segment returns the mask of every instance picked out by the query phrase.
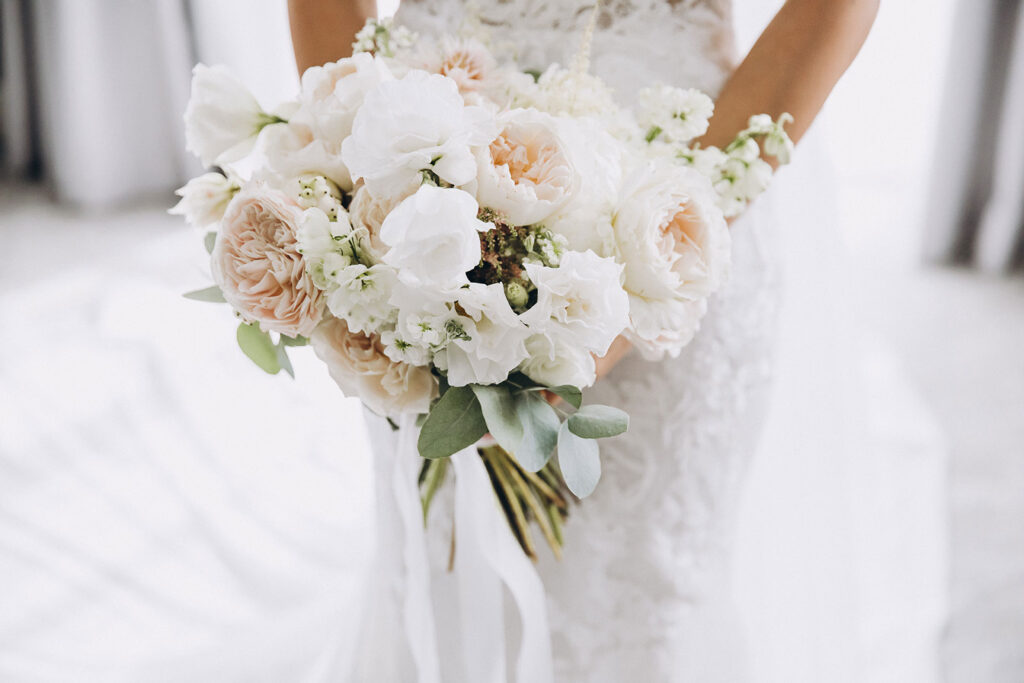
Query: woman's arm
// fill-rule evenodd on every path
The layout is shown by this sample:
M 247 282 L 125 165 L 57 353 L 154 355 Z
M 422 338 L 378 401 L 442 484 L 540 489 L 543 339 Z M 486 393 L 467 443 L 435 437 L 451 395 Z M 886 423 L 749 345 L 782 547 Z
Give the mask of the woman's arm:
M 718 99 L 708 132 L 700 141 L 706 145 L 725 146 L 745 127 L 751 114 L 767 113 L 775 118 L 788 111 L 795 119 L 786 129 L 794 142 L 798 141 L 810 126 L 834 86 L 856 56 L 867 36 L 878 10 L 880 0 L 787 0 L 726 84 Z
M 376 0 L 289 0 L 288 5 L 291 34 L 297 66 L 300 74 L 310 67 L 336 61 L 352 54 L 352 44 L 356 34 L 364 25 L 367 19 L 376 16 Z

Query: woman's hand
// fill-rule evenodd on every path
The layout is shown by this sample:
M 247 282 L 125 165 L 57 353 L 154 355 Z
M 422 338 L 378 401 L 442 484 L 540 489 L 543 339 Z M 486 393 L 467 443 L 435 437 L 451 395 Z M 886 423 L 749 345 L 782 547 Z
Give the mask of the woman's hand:
M 619 335 L 612 343 L 609 348 L 607 353 L 602 357 L 594 356 L 596 367 L 596 376 L 598 380 L 606 376 L 617 363 L 628 354 L 632 347 L 631 342 L 623 336 Z
M 288 7 L 294 54 L 300 75 L 309 67 L 322 65 L 351 55 L 355 35 L 366 23 L 367 19 L 376 17 L 376 0 L 289 0 Z

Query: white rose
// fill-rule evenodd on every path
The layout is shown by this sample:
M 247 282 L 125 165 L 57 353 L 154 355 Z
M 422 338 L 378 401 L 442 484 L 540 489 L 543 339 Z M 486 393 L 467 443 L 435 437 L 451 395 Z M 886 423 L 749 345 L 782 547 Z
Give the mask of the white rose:
M 541 222 L 564 204 L 572 194 L 577 184 L 577 174 L 570 160 L 569 153 L 559 134 L 559 127 L 573 125 L 536 110 L 517 109 L 506 112 L 498 118 L 499 132 L 489 145 L 477 148 L 477 197 L 481 205 L 499 211 L 511 225 L 528 225 Z
M 182 199 L 168 212 L 177 215 L 183 215 L 189 224 L 198 228 L 204 228 L 218 222 L 223 216 L 227 206 L 236 192 L 240 189 L 239 184 L 219 173 L 210 172 L 192 179 L 175 193 Z
M 571 251 L 562 256 L 558 267 L 552 268 L 533 263 L 526 263 L 526 273 L 537 288 L 537 302 L 520 317 L 534 331 L 566 338 L 571 344 L 603 356 L 612 342 L 629 325 L 629 298 L 620 284 L 622 267 L 610 258 L 602 258 L 591 252 L 579 252 Z
M 592 385 L 596 378 L 595 362 L 591 353 L 561 337 L 544 334 L 534 334 L 527 338 L 525 345 L 529 357 L 521 364 L 521 371 L 534 381 L 545 386 L 552 387 L 567 385 L 584 388 Z
M 704 308 L 681 305 L 705 299 L 723 284 L 729 273 L 731 241 L 727 226 L 710 181 L 696 171 L 669 163 L 652 162 L 632 174 L 622 193 L 622 200 L 613 220 L 617 251 L 625 267 L 623 285 L 630 297 L 630 316 L 634 342 L 641 346 L 648 345 L 647 354 L 667 352 L 675 356 L 695 330 Z M 673 325 L 664 328 L 655 334 L 658 326 Z
M 430 402 L 438 393 L 437 383 L 429 369 L 393 361 L 385 354 L 379 337 L 351 331 L 343 320 L 329 318 L 316 328 L 311 337 L 311 344 L 317 356 L 327 364 L 329 373 L 345 395 L 358 397 L 374 412 L 387 416 L 424 413 L 429 410 Z
M 367 95 L 353 122 L 352 133 L 342 144 L 342 158 L 355 179 L 363 178 L 372 192 L 385 198 L 399 195 L 421 183 L 421 171 L 430 170 L 443 180 L 453 185 L 462 185 L 474 180 L 477 168 L 470 147 L 489 143 L 496 134 L 493 116 L 481 107 L 465 106 L 455 82 L 445 76 L 414 70 L 401 79 L 380 84 Z
M 367 93 L 381 83 L 395 79 L 383 60 L 367 53 L 360 53 L 351 57 L 321 66 L 314 66 L 304 72 L 301 79 L 300 107 L 291 120 L 308 126 L 315 136 L 326 141 L 337 149 L 341 143 L 351 132 L 355 116 Z
M 489 230 L 492 225 L 477 219 L 478 205 L 472 195 L 457 189 L 424 185 L 413 195 L 402 201 L 385 219 L 380 232 L 381 240 L 391 248 L 383 256 L 383 262 L 397 268 L 402 280 L 439 288 L 456 287 L 467 282 L 466 273 L 479 263 L 481 256 L 479 233 Z
M 508 304 L 502 284 L 473 283 L 459 290 L 458 304 L 469 318 L 456 320 L 463 324 L 465 334 L 454 337 L 435 357 L 435 363 L 442 369 L 447 370 L 447 380 L 453 386 L 462 386 L 473 383 L 482 384 L 494 384 L 502 382 L 527 356 L 525 341 L 530 332 Z
M 242 157 L 251 149 L 256 136 L 264 126 L 281 120 L 277 117 L 266 113 L 251 93 L 223 65 L 210 67 L 199 63 L 194 67 L 191 87 L 191 95 L 184 116 L 187 149 L 200 158 L 204 165 L 212 166 L 222 158 L 232 160 Z

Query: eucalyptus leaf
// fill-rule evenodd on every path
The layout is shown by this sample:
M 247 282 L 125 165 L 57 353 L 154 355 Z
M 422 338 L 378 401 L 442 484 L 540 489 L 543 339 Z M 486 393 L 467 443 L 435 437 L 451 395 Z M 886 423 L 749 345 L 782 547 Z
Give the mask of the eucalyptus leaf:
M 286 346 L 283 341 L 286 337 L 281 336 L 282 340 L 275 348 L 277 359 L 280 366 L 286 373 L 294 379 L 295 376 L 293 367 L 287 354 Z
M 578 437 L 569 430 L 568 421 L 561 425 L 558 434 L 558 463 L 564 480 L 570 491 L 580 499 L 590 495 L 596 487 L 601 475 L 601 469 L 598 443 L 593 440 Z
M 295 337 L 291 337 L 282 334 L 279 343 L 285 346 L 294 347 L 299 347 L 308 345 L 310 340 L 306 337 L 299 335 Z
M 221 290 L 217 285 L 214 285 L 203 289 L 191 291 L 184 294 L 184 297 L 192 300 L 216 303 L 227 303 Z
M 606 438 L 618 435 L 628 430 L 629 418 L 628 414 L 621 410 L 613 407 L 597 404 L 584 406 L 568 418 L 566 423 L 573 434 L 583 438 L 590 439 Z
M 523 428 L 523 438 L 520 447 L 515 453 L 516 460 L 526 471 L 537 472 L 547 463 L 557 444 L 560 422 L 557 414 L 550 404 L 534 392 L 522 392 L 515 395 L 515 408 Z
M 204 246 L 208 254 L 211 254 L 214 248 L 216 242 L 217 234 L 215 231 L 208 231 L 204 237 Z
M 524 429 L 517 414 L 511 388 L 501 385 L 475 385 L 470 385 L 474 394 L 478 400 L 489 431 L 501 447 L 509 453 L 516 454 L 523 440 Z
M 239 326 L 236 334 L 236 338 L 240 348 L 259 367 L 269 374 L 276 374 L 282 369 L 278 358 L 277 351 L 268 334 L 260 330 L 257 325 L 242 322 Z
M 569 385 L 562 385 L 546 389 L 555 394 L 577 409 L 580 408 L 582 401 L 582 392 L 579 388 Z
M 473 444 L 487 432 L 487 426 L 478 399 L 470 387 L 450 387 L 431 410 L 423 424 L 418 441 L 418 449 L 421 456 L 428 459 L 447 457 Z

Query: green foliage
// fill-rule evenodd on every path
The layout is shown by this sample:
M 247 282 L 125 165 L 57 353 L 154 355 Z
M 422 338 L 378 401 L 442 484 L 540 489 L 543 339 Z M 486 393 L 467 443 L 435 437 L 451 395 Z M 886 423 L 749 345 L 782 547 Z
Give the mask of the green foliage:
M 529 472 L 537 472 L 548 462 L 557 444 L 560 421 L 555 409 L 535 392 L 520 392 L 515 395 L 515 411 L 522 425 L 524 435 L 520 447 L 514 454 L 520 465 Z
M 203 289 L 186 292 L 183 296 L 188 299 L 199 301 L 215 303 L 225 303 L 226 301 L 221 290 L 217 285 L 214 285 Z
M 258 325 L 243 322 L 239 325 L 236 335 L 237 342 L 242 351 L 259 367 L 269 374 L 277 374 L 282 368 L 277 349 L 266 332 L 261 331 Z
M 592 404 L 581 408 L 567 419 L 568 429 L 577 436 L 588 439 L 595 439 L 612 437 L 621 434 L 628 429 L 629 419 L 628 414 L 619 409 L 608 406 Z
M 503 385 L 470 385 L 472 390 L 480 404 L 488 430 L 500 446 L 513 455 L 517 454 L 524 437 L 524 428 L 517 414 L 511 387 Z
M 557 447 L 558 451 L 558 463 L 565 482 L 571 492 L 579 498 L 584 498 L 592 493 L 600 479 L 601 469 L 598 444 L 594 440 L 580 437 L 570 431 L 568 421 L 562 423 L 558 433 Z
M 444 393 L 439 401 L 434 405 L 424 423 L 418 441 L 418 449 L 422 457 L 432 459 L 447 457 L 477 442 L 487 431 L 487 425 L 477 396 L 470 387 L 451 387 Z

